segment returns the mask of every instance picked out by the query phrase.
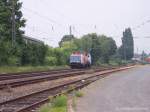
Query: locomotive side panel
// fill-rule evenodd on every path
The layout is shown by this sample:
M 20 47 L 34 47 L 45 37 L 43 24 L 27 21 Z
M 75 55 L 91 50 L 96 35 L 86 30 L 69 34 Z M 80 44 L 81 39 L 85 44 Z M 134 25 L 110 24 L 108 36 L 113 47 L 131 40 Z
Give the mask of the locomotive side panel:
M 86 53 L 83 53 L 75 52 L 71 54 L 70 59 L 70 64 L 71 68 L 81 68 L 90 67 L 91 63 L 91 58 L 90 54 Z

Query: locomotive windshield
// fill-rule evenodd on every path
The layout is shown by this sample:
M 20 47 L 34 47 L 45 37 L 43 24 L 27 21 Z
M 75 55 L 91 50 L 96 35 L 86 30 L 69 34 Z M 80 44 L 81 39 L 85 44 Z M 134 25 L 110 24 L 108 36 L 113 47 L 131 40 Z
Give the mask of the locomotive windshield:
M 81 61 L 81 56 L 70 56 L 70 63 L 79 62 Z

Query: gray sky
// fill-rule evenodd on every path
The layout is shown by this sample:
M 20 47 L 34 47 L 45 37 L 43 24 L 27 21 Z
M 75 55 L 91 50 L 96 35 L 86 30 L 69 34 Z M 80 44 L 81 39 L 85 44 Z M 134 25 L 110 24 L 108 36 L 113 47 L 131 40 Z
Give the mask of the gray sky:
M 69 33 L 69 25 L 73 25 L 73 34 L 78 37 L 88 33 L 95 32 L 99 34 L 104 34 L 108 36 L 112 36 L 116 41 L 117 45 L 120 46 L 121 42 L 122 33 L 125 28 L 131 27 L 134 36 L 135 46 L 135 52 L 140 52 L 143 50 L 150 53 L 150 5 L 150 0 L 20 0 L 23 2 L 23 6 L 22 10 L 24 15 L 24 17 L 27 21 L 25 30 L 27 35 L 44 41 L 48 44 L 52 46 L 57 46 L 62 36 Z M 96 24 L 96 29 L 95 27 Z

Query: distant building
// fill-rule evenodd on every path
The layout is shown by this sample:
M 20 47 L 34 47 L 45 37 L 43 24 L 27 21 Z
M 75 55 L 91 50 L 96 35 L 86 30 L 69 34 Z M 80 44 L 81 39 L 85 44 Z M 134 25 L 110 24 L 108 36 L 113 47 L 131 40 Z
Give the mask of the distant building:
M 31 43 L 40 44 L 44 44 L 44 42 L 40 40 L 27 36 L 23 35 L 23 39 L 25 42 L 26 43 Z

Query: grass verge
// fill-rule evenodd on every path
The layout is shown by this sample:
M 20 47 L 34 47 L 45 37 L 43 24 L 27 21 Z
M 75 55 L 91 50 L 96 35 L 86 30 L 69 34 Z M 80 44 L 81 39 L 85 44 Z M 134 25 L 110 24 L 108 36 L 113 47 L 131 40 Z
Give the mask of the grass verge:
M 83 97 L 84 95 L 80 90 L 78 91 L 74 90 L 76 91 L 73 91 L 72 101 L 72 105 L 71 103 L 73 109 L 76 110 L 76 102 L 77 98 Z
M 49 103 L 45 105 L 40 108 L 39 112 L 67 112 L 67 97 L 68 96 L 62 95 L 57 97 Z
M 83 93 L 80 91 L 75 91 L 75 96 L 78 97 L 83 97 Z
M 57 69 L 70 68 L 67 66 L 25 66 L 17 67 L 3 66 L 5 67 L 0 66 L 0 73 L 14 73 L 27 72 L 31 72 L 42 71 L 53 70 Z

